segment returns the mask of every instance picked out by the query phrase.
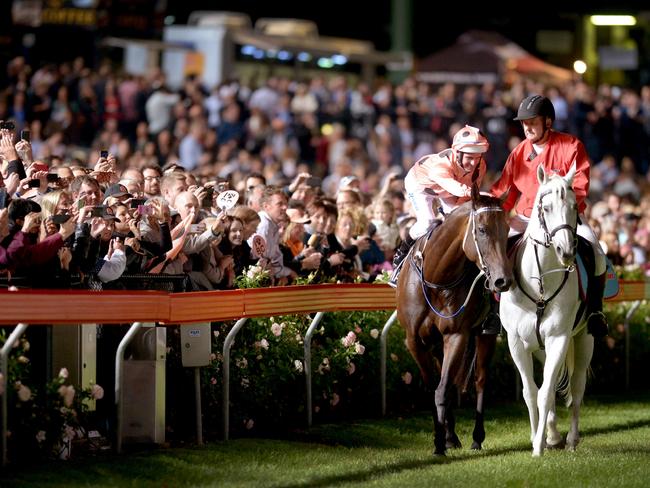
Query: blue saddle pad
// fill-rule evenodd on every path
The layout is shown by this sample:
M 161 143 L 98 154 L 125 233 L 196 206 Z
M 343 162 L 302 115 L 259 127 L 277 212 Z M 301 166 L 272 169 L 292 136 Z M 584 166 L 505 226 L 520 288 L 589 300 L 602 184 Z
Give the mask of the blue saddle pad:
M 617 276 L 613 267 L 609 259 L 607 259 L 606 276 L 606 281 L 604 293 L 604 298 L 606 299 L 614 297 L 618 294 L 620 290 Z M 586 300 L 588 276 L 582 259 L 579 254 L 577 257 L 577 267 L 578 271 L 580 295 L 583 300 Z

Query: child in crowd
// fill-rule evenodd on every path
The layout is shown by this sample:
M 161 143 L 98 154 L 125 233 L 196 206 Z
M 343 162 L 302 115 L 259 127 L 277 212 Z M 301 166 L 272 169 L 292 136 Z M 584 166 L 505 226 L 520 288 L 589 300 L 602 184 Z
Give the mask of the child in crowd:
M 373 217 L 371 221 L 376 229 L 375 239 L 384 253 L 387 261 L 392 261 L 394 252 L 400 241 L 399 229 L 395 221 L 395 209 L 393 203 L 388 198 L 383 198 L 374 202 L 372 209 L 372 213 Z

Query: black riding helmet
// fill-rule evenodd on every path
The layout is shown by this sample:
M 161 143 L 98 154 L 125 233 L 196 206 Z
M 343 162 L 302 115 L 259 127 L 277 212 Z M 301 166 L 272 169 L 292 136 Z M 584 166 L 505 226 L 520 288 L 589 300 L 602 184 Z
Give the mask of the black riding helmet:
M 526 98 L 520 103 L 515 121 L 519 121 L 531 119 L 538 116 L 544 116 L 550 118 L 553 122 L 555 119 L 555 111 L 552 102 L 546 97 L 539 95 L 533 95 Z

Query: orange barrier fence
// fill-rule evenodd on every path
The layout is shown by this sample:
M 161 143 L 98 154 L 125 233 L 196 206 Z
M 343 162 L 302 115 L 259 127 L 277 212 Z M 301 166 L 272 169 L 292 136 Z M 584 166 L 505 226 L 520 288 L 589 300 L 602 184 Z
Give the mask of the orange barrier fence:
M 396 308 L 394 290 L 386 285 L 370 284 L 324 284 L 313 285 L 207 292 L 181 293 L 171 293 L 155 291 L 108 291 L 98 292 L 74 290 L 36 290 L 0 291 L 0 324 L 30 323 L 35 324 L 108 323 L 130 323 L 139 321 L 169 323 L 185 323 L 232 320 L 244 317 L 254 317 L 323 311 L 368 310 L 388 310 Z M 650 284 L 643 281 L 621 281 L 621 293 L 609 301 L 632 301 L 650 298 Z

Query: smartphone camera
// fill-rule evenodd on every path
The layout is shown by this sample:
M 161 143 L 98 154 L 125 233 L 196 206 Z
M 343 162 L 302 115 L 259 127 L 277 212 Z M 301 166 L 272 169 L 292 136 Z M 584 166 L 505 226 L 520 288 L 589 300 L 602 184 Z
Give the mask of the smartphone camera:
M 28 187 L 31 188 L 39 188 L 41 184 L 40 179 L 36 178 L 37 179 L 30 179 L 28 183 Z
M 55 183 L 59 182 L 59 178 L 57 173 L 48 173 L 46 177 L 48 183 Z
M 30 130 L 25 129 L 21 131 L 21 136 L 20 134 L 21 139 L 27 142 L 30 142 Z
M 91 217 L 102 217 L 104 214 L 105 207 L 101 206 L 96 206 L 91 209 Z
M 50 218 L 53 223 L 56 224 L 60 225 L 68 221 L 72 216 L 68 214 L 62 214 L 60 215 L 52 215 Z
M 137 210 L 140 215 L 142 216 L 146 216 L 153 215 L 154 211 L 154 208 L 146 205 L 141 204 L 137 206 Z
M 106 159 L 108 158 L 108 151 L 106 150 L 102 150 L 100 153 L 100 157 Z
M 212 187 L 207 187 L 205 188 L 206 194 L 201 203 L 202 203 L 202 208 L 207 209 L 208 209 L 212 208 L 213 202 L 214 188 Z

